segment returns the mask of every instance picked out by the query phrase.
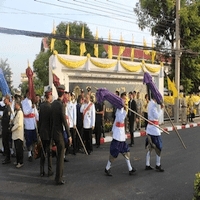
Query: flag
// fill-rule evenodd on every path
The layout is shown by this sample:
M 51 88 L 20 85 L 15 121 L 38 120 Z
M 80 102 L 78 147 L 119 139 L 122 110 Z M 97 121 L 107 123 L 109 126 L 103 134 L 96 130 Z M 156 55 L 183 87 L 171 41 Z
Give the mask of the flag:
M 69 40 L 66 40 L 65 43 L 67 46 L 67 55 L 70 55 L 70 44 Z M 69 23 L 67 26 L 66 36 L 69 37 Z
M 2 93 L 3 97 L 4 96 L 8 94 L 12 94 L 10 92 L 10 90 L 8 86 L 7 82 L 4 76 L 4 74 L 2 68 L 0 68 L 0 89 Z
M 175 85 L 174 80 L 173 83 L 167 75 L 167 79 L 168 89 L 169 90 L 173 92 L 173 97 L 178 97 L 178 92 Z
M 145 38 L 143 38 L 143 46 L 146 47 L 147 47 L 147 44 Z M 150 54 L 149 50 L 143 50 L 143 51 L 145 55 L 149 55 Z
M 80 56 L 83 56 L 86 51 L 85 43 L 83 42 L 81 42 L 80 45 Z M 84 26 L 83 24 L 81 37 L 83 40 L 84 36 Z
M 54 38 L 51 39 L 50 47 L 51 53 L 54 49 L 55 38 L 54 40 Z M 53 29 L 52 34 L 56 34 L 56 30 L 54 22 L 53 24 Z
M 120 59 L 120 57 L 123 53 L 125 49 L 125 47 L 124 46 L 120 46 L 119 48 L 118 59 Z M 120 43 L 124 43 L 122 36 L 122 35 L 121 33 L 120 42 Z
M 108 55 L 108 58 L 111 59 L 112 59 L 113 52 L 112 51 L 112 45 L 108 45 L 108 53 L 107 51 Z M 109 30 L 109 38 L 108 38 L 111 43 L 111 35 Z
M 152 50 L 151 54 L 152 58 L 152 64 L 154 64 L 155 59 L 156 55 L 156 51 L 153 50 L 154 46 L 153 39 L 152 41 Z
M 98 59 L 98 44 L 94 44 L 94 54 Z M 97 28 L 96 33 L 95 40 L 98 40 L 98 30 Z
M 134 48 L 131 48 L 131 61 L 135 60 L 134 59 Z M 134 41 L 132 37 L 132 44 L 134 44 Z

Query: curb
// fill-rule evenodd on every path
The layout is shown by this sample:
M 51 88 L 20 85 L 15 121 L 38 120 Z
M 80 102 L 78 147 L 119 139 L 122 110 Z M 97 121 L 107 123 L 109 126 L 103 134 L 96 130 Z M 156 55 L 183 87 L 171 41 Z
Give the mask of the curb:
M 175 125 L 176 129 L 178 130 L 182 129 L 191 128 L 195 127 L 200 126 L 200 122 L 196 123 L 194 123 L 183 125 Z M 135 138 L 137 137 L 141 137 L 146 136 L 146 131 L 144 130 L 140 131 L 138 131 L 134 132 L 134 136 Z M 111 142 L 112 140 L 112 136 L 106 136 L 104 139 L 103 136 L 100 140 L 100 144 L 103 144 L 107 142 Z M 175 130 L 175 128 L 171 126 L 167 126 L 169 127 L 164 127 L 164 128 L 162 127 L 164 130 L 169 132 Z M 127 133 L 126 135 L 126 139 L 130 139 L 130 133 Z M 97 143 L 96 142 L 94 137 L 92 140 L 93 140 L 93 144 Z

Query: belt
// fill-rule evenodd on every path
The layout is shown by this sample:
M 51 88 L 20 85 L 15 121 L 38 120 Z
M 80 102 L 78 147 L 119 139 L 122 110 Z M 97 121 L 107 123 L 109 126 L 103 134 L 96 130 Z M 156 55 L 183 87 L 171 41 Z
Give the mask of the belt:
M 149 120 L 151 123 L 148 123 L 152 125 L 152 123 L 155 124 L 155 125 L 159 125 L 159 121 L 155 121 Z
M 116 122 L 115 126 L 116 124 L 116 127 L 124 127 L 124 123 Z
M 24 114 L 24 118 L 34 118 L 35 116 L 35 114 L 33 113 L 31 113 L 27 115 Z

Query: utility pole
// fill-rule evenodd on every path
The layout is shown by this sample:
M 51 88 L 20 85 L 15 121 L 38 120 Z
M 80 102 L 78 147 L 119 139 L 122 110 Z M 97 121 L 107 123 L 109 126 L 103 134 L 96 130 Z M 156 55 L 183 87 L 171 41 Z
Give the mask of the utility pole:
M 176 39 L 175 57 L 175 80 L 176 86 L 178 93 L 178 97 L 176 98 L 174 110 L 174 122 L 177 123 L 178 123 L 179 119 L 179 93 L 180 87 L 179 89 L 180 83 L 180 58 L 181 54 L 180 49 L 180 26 L 179 28 L 180 20 L 180 13 L 179 15 L 180 7 L 180 0 L 176 0 L 176 32 L 175 30 L 176 37 L 175 35 Z

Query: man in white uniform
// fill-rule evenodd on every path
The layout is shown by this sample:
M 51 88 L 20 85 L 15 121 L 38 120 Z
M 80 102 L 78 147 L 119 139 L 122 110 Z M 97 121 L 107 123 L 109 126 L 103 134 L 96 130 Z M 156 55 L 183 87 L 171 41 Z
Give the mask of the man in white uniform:
M 161 168 L 160 159 L 161 161 L 160 153 L 161 155 L 162 145 L 161 134 L 160 129 L 149 123 L 148 124 L 146 130 L 147 135 L 146 144 L 147 149 L 148 149 L 146 157 L 146 170 L 151 170 L 153 169 L 150 164 L 150 156 L 152 149 L 155 149 L 156 155 L 156 171 L 160 172 L 164 172 L 164 169 Z M 162 111 L 163 105 L 161 105 L 161 109 L 158 109 L 156 100 L 155 100 L 153 96 L 152 97 L 151 101 L 148 104 L 148 120 L 152 122 L 154 124 L 158 126 L 159 126 L 159 118 L 163 112 Z
M 126 144 L 125 125 L 125 120 L 127 113 L 125 108 L 121 108 L 116 110 L 115 119 L 112 129 L 113 135 L 113 139 L 110 145 L 110 154 L 105 170 L 106 175 L 108 176 L 112 176 L 110 169 L 113 162 L 118 156 L 119 153 L 121 153 L 124 157 L 126 161 L 128 167 L 129 173 L 129 175 L 132 175 L 136 170 L 131 166 L 130 159 L 130 149 L 127 143 Z M 125 104 L 126 98 L 126 93 L 122 93 L 121 96 Z
M 72 137 L 73 153 L 75 156 L 77 151 L 76 142 L 76 132 L 75 130 L 77 118 L 76 113 L 76 104 L 72 102 L 72 95 L 73 94 L 69 93 L 68 100 L 69 100 L 66 104 L 66 114 L 68 117 L 69 126 L 71 135 Z
M 39 118 L 38 112 L 35 106 L 29 98 L 29 91 L 27 88 L 26 93 L 26 97 L 22 102 L 22 108 L 24 116 L 24 122 L 25 134 L 26 144 L 28 152 L 28 159 L 31 163 L 32 161 L 32 146 L 37 140 L 37 135 L 36 130 L 37 126 L 36 124 Z
M 92 132 L 94 129 L 95 123 L 95 119 L 96 113 L 94 103 L 93 104 L 90 100 L 90 94 L 87 94 L 86 97 L 85 102 L 81 105 L 80 112 L 83 113 L 83 130 L 84 140 L 86 145 L 86 149 L 89 155 L 93 151 L 92 142 Z

